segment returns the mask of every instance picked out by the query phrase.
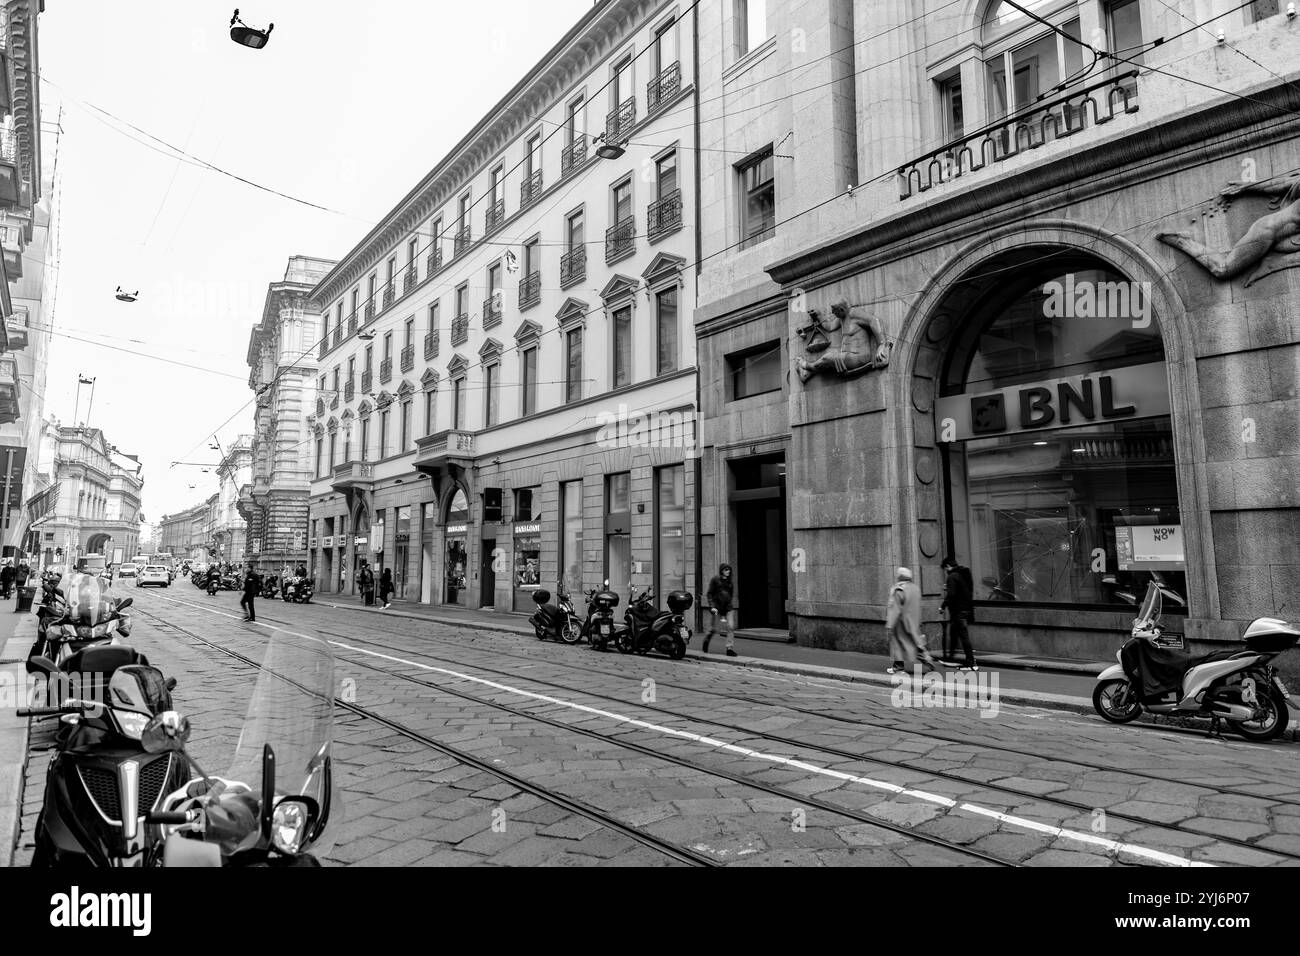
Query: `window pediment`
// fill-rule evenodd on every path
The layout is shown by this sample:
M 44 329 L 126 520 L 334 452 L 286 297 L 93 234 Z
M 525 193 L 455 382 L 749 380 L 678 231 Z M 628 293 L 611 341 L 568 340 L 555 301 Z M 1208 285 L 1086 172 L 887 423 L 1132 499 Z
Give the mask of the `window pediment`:
M 521 347 L 540 338 L 542 330 L 540 325 L 530 320 L 526 320 L 514 331 L 514 337 L 518 346 Z
M 613 301 L 634 296 L 641 285 L 637 279 L 619 274 L 615 274 L 600 292 L 601 299 L 608 305 Z
M 468 366 L 469 362 L 462 354 L 456 353 L 448 364 L 448 372 L 449 376 L 454 376 L 464 371 Z
M 403 380 L 398 387 L 396 393 L 398 397 L 406 397 L 413 393 L 415 390 L 409 381 Z
M 566 300 L 558 311 L 556 317 L 561 327 L 584 323 L 586 315 L 591 311 L 589 305 L 584 301 L 571 297 Z
M 659 252 L 642 274 L 642 278 L 647 286 L 655 285 L 678 280 L 682 271 L 686 265 L 686 259 L 664 252 Z
M 420 380 L 423 390 L 428 391 L 436 389 L 439 382 L 439 374 L 432 368 L 426 370 Z

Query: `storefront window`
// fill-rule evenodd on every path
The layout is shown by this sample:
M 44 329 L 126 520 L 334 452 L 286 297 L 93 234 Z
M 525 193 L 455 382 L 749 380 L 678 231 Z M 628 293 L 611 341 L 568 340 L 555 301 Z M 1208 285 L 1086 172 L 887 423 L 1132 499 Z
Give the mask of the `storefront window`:
M 1153 574 L 1185 598 L 1183 532 L 1178 502 L 1170 402 L 1162 343 L 1144 291 L 1118 274 L 1082 263 L 1078 268 L 1052 270 L 1006 285 L 1006 291 L 973 317 L 949 358 L 943 395 L 936 406 L 936 430 L 945 433 L 951 541 L 959 562 L 971 566 L 977 600 L 1059 605 L 1130 607 L 1139 602 Z
M 457 490 L 449 506 L 445 523 L 446 562 L 445 567 L 446 591 L 446 604 L 466 606 L 468 554 L 467 549 L 469 512 L 467 499 L 463 490 Z
M 514 610 L 519 611 L 529 610 L 533 607 L 532 594 L 541 584 L 541 570 L 540 555 L 541 545 L 540 522 L 517 522 L 514 526 Z
M 669 591 L 686 589 L 684 538 L 685 516 L 685 470 L 683 464 L 659 469 L 655 472 L 656 484 L 656 521 L 657 527 L 656 590 L 661 608 L 666 606 L 666 597 Z
M 582 546 L 583 534 L 582 481 L 571 481 L 561 485 L 561 512 L 562 532 L 560 561 L 565 586 L 570 594 L 577 595 L 583 593 Z
M 630 472 L 606 476 L 606 517 L 605 521 L 606 543 L 606 576 L 610 582 L 611 589 L 620 594 L 626 596 L 630 582 L 631 572 L 631 555 Z
M 394 587 L 398 596 L 403 600 L 412 599 L 407 589 L 411 586 L 410 564 L 410 536 L 411 510 L 409 506 L 395 509 Z
M 385 563 L 386 525 L 386 510 L 378 510 L 372 530 L 370 546 L 372 554 L 372 562 L 377 588 L 379 583 Z

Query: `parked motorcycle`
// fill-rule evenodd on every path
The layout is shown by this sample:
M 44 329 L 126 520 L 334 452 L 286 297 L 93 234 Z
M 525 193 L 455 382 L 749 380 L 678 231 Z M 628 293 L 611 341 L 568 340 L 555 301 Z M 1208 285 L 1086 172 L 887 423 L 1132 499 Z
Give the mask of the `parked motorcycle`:
M 652 650 L 664 653 L 676 661 L 684 658 L 691 633 L 685 622 L 684 613 L 692 606 L 693 598 L 687 591 L 673 591 L 668 594 L 669 611 L 660 611 L 654 604 L 654 591 L 652 587 L 638 595 L 634 585 L 629 591 L 629 603 L 624 616 L 625 624 L 615 630 L 614 641 L 620 652 L 644 655 Z
M 320 866 L 312 852 L 325 852 L 326 825 L 339 814 L 331 758 L 334 697 L 334 659 L 328 642 L 276 631 L 265 652 L 245 723 L 225 777 L 213 777 L 201 769 L 185 747 L 190 735 L 189 720 L 175 711 L 159 714 L 144 727 L 143 746 L 151 753 L 173 755 L 194 771 L 189 781 L 165 796 L 160 807 L 148 815 L 147 822 L 164 826 L 167 832 L 162 859 L 165 867 L 270 866 Z
M 557 588 L 557 602 L 551 605 L 551 593 L 545 589 L 536 589 L 531 596 L 539 608 L 529 619 L 539 640 L 554 639 L 570 645 L 578 643 L 582 635 L 582 623 L 577 616 L 571 599 L 564 589 L 562 581 Z
M 289 583 L 284 592 L 283 599 L 287 602 L 303 604 L 310 603 L 314 593 L 314 586 L 311 580 L 307 578 L 294 578 Z
M 126 612 L 133 602 L 133 598 L 118 598 L 107 585 L 93 575 L 73 574 L 60 578 L 47 578 L 43 583 L 43 597 L 38 609 L 37 638 L 29 654 L 26 670 L 30 674 L 50 673 L 64 667 L 71 656 L 91 645 L 117 643 L 119 637 L 129 637 L 131 630 L 131 617 Z
M 1154 579 L 1149 583 L 1144 601 L 1129 638 L 1117 654 L 1118 662 L 1099 675 L 1093 694 L 1094 709 L 1107 721 L 1127 724 L 1145 711 L 1155 714 L 1211 718 L 1210 734 L 1216 733 L 1221 719 L 1238 735 L 1252 741 L 1266 741 L 1281 735 L 1289 724 L 1288 689 L 1270 664 L 1281 653 L 1300 643 L 1300 628 L 1276 618 L 1262 618 L 1253 622 L 1244 633 L 1245 650 L 1224 650 L 1205 655 L 1191 654 L 1179 648 L 1162 646 L 1161 612 L 1166 598 L 1182 604 L 1182 598 Z
M 269 575 L 263 582 L 260 595 L 263 599 L 272 599 L 280 596 L 281 589 L 278 576 L 274 575 Z
M 82 695 L 90 687 L 106 689 L 85 697 L 68 697 L 49 707 L 19 709 L 19 717 L 60 718 L 55 751 L 48 767 L 43 805 L 36 823 L 32 867 L 138 867 L 155 865 L 161 853 L 163 828 L 149 825 L 146 818 L 164 796 L 186 780 L 183 762 L 147 750 L 140 740 L 150 719 L 172 708 L 170 692 L 177 685 L 128 646 L 99 644 L 80 649 L 66 663 L 64 671 L 81 676 Z
M 593 588 L 587 592 L 587 617 L 582 628 L 582 636 L 586 638 L 592 648 L 599 651 L 605 651 L 613 639 L 617 626 L 614 616 L 614 610 L 619 602 L 619 596 L 609 588 L 609 580 L 604 580 L 602 588 Z

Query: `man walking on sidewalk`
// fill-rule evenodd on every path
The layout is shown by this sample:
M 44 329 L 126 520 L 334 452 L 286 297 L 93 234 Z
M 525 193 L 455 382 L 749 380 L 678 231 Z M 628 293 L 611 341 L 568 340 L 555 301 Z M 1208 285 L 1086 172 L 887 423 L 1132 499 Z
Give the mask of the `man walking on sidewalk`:
M 734 648 L 734 632 L 730 618 L 733 608 L 734 585 L 731 566 L 725 563 L 720 566 L 718 575 L 712 578 L 706 595 L 712 616 L 708 632 L 703 643 L 703 652 L 708 654 L 710 639 L 720 628 L 726 637 L 726 656 L 738 656 Z
M 239 605 L 245 610 L 244 622 L 255 622 L 254 600 L 260 590 L 261 582 L 251 562 L 247 567 L 243 582 L 243 596 Z
M 968 631 L 968 623 L 973 620 L 973 579 L 970 570 L 958 564 L 954 557 L 948 555 L 940 565 L 946 575 L 945 597 L 940 609 L 946 610 L 949 616 L 948 634 L 953 643 L 959 642 L 965 654 L 965 663 L 961 671 L 977 671 L 978 669 Z

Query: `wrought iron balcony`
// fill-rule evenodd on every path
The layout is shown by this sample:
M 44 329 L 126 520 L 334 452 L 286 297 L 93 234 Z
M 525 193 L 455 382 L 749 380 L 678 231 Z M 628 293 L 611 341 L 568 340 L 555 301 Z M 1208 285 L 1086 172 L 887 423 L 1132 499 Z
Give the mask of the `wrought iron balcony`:
M 564 148 L 561 155 L 561 177 L 567 176 L 571 172 L 585 163 L 588 156 L 588 144 L 586 134 L 575 136 L 573 141 Z
M 560 282 L 561 288 L 566 288 L 573 284 L 584 280 L 586 275 L 587 254 L 585 245 L 576 248 L 561 257 L 560 268 Z
M 529 308 L 538 304 L 541 296 L 541 272 L 533 272 L 523 278 L 519 284 L 519 306 L 521 310 Z
M 348 379 L 344 388 L 344 399 L 345 403 L 351 403 L 355 397 L 356 386 L 355 379 Z
M 468 341 L 469 318 L 468 314 L 460 314 L 453 319 L 451 327 L 450 343 L 453 348 L 463 344 Z
M 499 292 L 484 300 L 483 307 L 483 317 L 482 328 L 487 329 L 493 327 L 502 321 L 502 297 Z
M 491 233 L 501 226 L 505 219 L 505 203 L 504 199 L 499 199 L 492 203 L 487 209 L 485 223 L 485 233 Z
M 647 90 L 648 113 L 653 113 L 679 93 L 682 85 L 680 62 L 674 62 L 648 83 Z
M 454 257 L 459 257 L 469 250 L 471 242 L 471 227 L 466 225 L 456 233 L 454 240 Z
M 7 424 L 17 421 L 20 416 L 20 386 L 17 365 L 15 359 L 8 357 L 0 358 L 0 423 Z
M 8 341 L 9 350 L 17 350 L 25 348 L 28 344 L 29 330 L 29 309 L 25 306 L 14 306 L 14 313 L 5 319 L 5 323 Z
M 414 345 L 405 345 L 400 354 L 400 368 L 403 373 L 411 371 L 414 366 Z
M 430 275 L 441 269 L 443 262 L 443 257 L 440 245 L 427 257 L 427 274 Z
M 635 217 L 629 216 L 608 229 L 606 233 L 606 263 L 610 264 L 632 254 L 635 250 Z
M 1137 70 L 1132 70 L 1037 106 L 940 147 L 898 168 L 900 201 L 938 185 L 981 170 L 1053 141 L 1073 136 L 1089 127 L 1103 125 L 1122 113 L 1138 112 L 1136 89 Z
M 403 293 L 404 296 L 413 291 L 417 284 L 418 275 L 416 265 L 412 262 L 408 267 L 404 276 Z
M 629 98 L 617 108 L 608 114 L 606 126 L 606 143 L 620 143 L 628 137 L 636 121 L 636 102 L 634 98 Z
M 381 385 L 389 383 L 392 377 L 392 362 L 391 358 L 386 358 L 381 361 L 379 373 L 379 381 Z
M 373 383 L 373 374 L 371 369 L 368 368 L 363 371 L 361 379 L 361 392 L 367 394 L 371 392 Z
M 364 310 L 364 322 L 368 323 L 374 320 L 375 316 L 375 305 L 373 300 L 366 303 Z
M 540 169 L 524 180 L 521 186 L 521 208 L 526 207 L 541 196 L 543 189 L 543 176 Z
M 654 240 L 677 230 L 682 227 L 682 196 L 680 190 L 676 190 L 648 206 L 647 214 L 647 234 L 650 239 Z
M 388 309 L 395 302 L 395 290 L 391 281 L 383 291 L 382 306 L 383 309 Z
M 424 336 L 424 357 L 426 361 L 436 358 L 439 354 L 439 335 L 437 331 L 431 331 Z
M 329 335 L 327 333 L 322 339 L 319 345 L 318 357 L 323 360 L 330 349 Z

